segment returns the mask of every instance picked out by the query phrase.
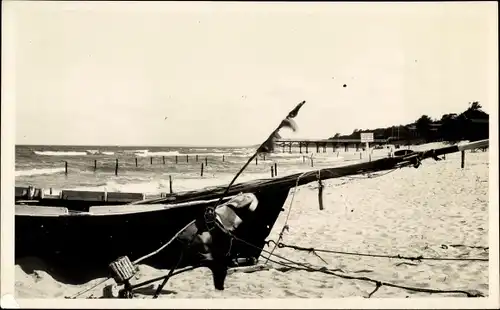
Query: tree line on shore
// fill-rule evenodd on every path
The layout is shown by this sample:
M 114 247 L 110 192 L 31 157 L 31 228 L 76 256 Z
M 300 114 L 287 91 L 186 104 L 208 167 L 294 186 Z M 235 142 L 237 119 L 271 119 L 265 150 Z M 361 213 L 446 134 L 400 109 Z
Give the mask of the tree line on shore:
M 459 114 L 455 113 L 450 113 L 442 115 L 440 119 L 433 119 L 427 115 L 423 115 L 414 122 L 410 124 L 402 125 L 395 125 L 390 127 L 371 129 L 355 129 L 350 135 L 342 135 L 338 133 L 328 139 L 360 139 L 360 133 L 373 132 L 375 139 L 389 139 L 392 143 L 407 144 L 415 144 L 442 141 L 453 143 L 463 140 L 475 141 L 489 138 L 489 115 L 483 111 L 479 102 L 471 102 L 466 110 Z

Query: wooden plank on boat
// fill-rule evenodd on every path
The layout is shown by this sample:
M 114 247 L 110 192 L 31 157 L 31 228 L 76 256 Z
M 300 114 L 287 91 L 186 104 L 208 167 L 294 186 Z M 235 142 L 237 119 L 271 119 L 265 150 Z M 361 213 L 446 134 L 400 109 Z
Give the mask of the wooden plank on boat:
M 144 200 L 145 196 L 143 193 L 134 193 L 114 192 L 108 192 L 107 195 L 107 201 L 110 202 L 131 202 L 135 201 Z
M 36 216 L 61 216 L 68 215 L 69 212 L 67 208 L 61 207 L 53 207 L 21 205 L 16 204 L 15 207 L 15 215 Z
M 106 193 L 102 191 L 88 191 L 66 190 L 62 190 L 61 197 L 63 200 L 67 200 L 100 201 L 106 201 Z

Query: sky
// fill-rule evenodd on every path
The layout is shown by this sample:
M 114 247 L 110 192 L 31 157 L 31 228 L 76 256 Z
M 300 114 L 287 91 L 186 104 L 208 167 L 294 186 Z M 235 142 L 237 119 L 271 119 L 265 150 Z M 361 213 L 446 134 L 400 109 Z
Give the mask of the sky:
M 306 100 L 296 119 L 299 132 L 282 131 L 285 138 L 324 139 L 337 133 L 348 134 L 357 128 L 366 129 L 413 122 L 423 114 L 439 119 L 443 113 L 460 113 L 473 101 L 479 101 L 487 113 L 498 103 L 498 34 L 497 3 L 444 2 L 428 3 L 262 3 L 87 2 L 50 2 L 8 3 L 2 2 L 2 14 L 9 28 L 7 45 L 11 70 L 5 72 L 13 81 L 9 90 L 13 92 L 16 144 L 107 145 L 249 145 L 261 143 L 297 103 Z

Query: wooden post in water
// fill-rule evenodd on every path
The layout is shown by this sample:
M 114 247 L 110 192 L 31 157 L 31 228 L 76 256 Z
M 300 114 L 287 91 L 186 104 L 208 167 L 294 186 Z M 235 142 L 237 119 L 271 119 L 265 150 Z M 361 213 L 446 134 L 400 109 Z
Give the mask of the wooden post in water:
M 118 174 L 118 168 L 119 164 L 118 159 L 116 159 L 115 168 L 115 176 L 119 175 Z
M 265 160 L 265 152 L 263 155 L 263 160 Z
M 162 159 L 164 165 L 165 163 L 165 156 L 162 156 Z
M 461 168 L 463 169 L 465 166 L 465 152 L 463 149 L 461 152 Z
M 153 162 L 153 158 L 151 155 L 150 159 L 150 163 L 152 166 Z
M 271 176 L 273 179 L 274 175 L 274 168 L 275 167 L 271 166 Z
M 305 156 L 303 156 L 303 163 L 305 163 Z
M 49 193 L 51 196 L 53 191 L 51 186 Z
M 275 161 L 274 166 L 274 171 L 276 177 L 278 174 L 277 168 L 277 164 Z
M 136 156 L 135 161 L 135 166 L 138 167 L 138 160 Z
M 186 161 L 188 164 L 189 160 L 189 156 L 187 153 L 186 157 Z
M 362 152 L 360 152 L 360 159 L 362 159 Z
M 204 165 L 205 164 L 201 163 L 201 177 L 203 177 Z
M 169 176 L 169 185 L 170 193 L 172 194 L 173 193 L 172 186 L 172 178 L 170 174 Z M 177 156 L 176 157 L 177 159 Z
M 205 159 L 205 166 L 208 166 L 208 160 L 206 156 Z
M 314 167 L 314 161 L 312 157 L 310 159 L 311 163 L 311 167 Z
M 255 164 L 258 165 L 258 156 L 256 156 L 255 159 Z
M 225 155 L 222 155 L 222 162 L 226 161 L 225 160 Z
M 175 162 L 177 165 L 178 161 L 178 157 L 179 156 L 175 155 Z
M 95 158 L 94 163 L 94 173 L 96 171 L 97 167 L 97 161 Z
M 196 156 L 196 162 L 198 162 L 199 158 L 198 157 L 198 153 Z
M 65 162 L 65 173 L 67 176 L 68 172 L 68 164 L 66 160 Z

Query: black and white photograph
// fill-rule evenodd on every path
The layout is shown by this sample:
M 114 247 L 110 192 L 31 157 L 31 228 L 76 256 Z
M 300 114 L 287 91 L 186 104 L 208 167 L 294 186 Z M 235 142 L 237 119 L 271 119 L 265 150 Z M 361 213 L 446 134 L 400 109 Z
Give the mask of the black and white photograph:
M 499 308 L 498 99 L 498 2 L 284 2 L 80 1 L 2 1 L 1 308 L 110 308 L 388 308 Z

